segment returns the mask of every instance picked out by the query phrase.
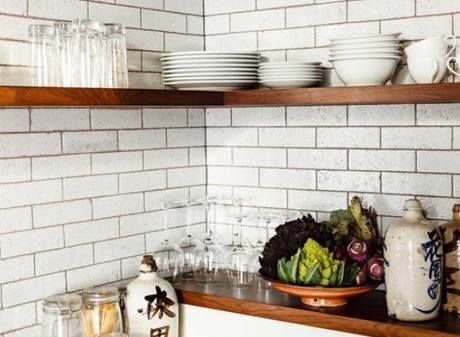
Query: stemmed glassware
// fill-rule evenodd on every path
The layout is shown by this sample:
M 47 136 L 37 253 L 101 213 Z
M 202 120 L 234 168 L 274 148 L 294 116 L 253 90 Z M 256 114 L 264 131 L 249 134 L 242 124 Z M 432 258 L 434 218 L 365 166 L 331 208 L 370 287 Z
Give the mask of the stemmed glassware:
M 195 279 L 198 284 L 207 285 L 217 285 L 222 282 L 223 274 L 222 266 L 224 253 L 222 244 L 221 243 L 222 241 L 216 233 L 212 231 L 211 225 L 215 209 L 216 199 L 212 197 L 201 198 L 200 201 L 206 208 L 207 213 L 206 220 L 206 232 L 201 243 L 195 247 L 193 254 L 194 258 L 193 270 Z
M 266 213 L 259 213 L 255 215 L 258 219 L 258 236 L 256 244 L 252 246 L 252 264 L 253 270 L 256 275 L 255 279 L 258 288 L 264 290 L 268 290 L 272 289 L 270 282 L 267 281 L 258 276 L 258 271 L 260 267 L 259 259 L 264 249 L 265 244 L 268 240 L 268 235 L 271 222 L 276 219 L 283 220 L 283 215 L 276 213 Z
M 225 260 L 226 272 L 228 278 L 229 286 L 235 288 L 250 288 L 253 282 L 254 276 L 251 263 L 253 259 L 249 247 L 243 244 L 242 229 L 242 225 L 243 219 L 247 216 L 242 211 L 243 202 L 248 199 L 238 198 L 234 200 L 234 207 L 237 209 L 233 216 L 237 219 L 237 231 L 231 236 L 235 240 L 230 247 L 233 247 L 226 256 Z
M 157 265 L 160 276 L 168 280 L 171 284 L 175 285 L 180 283 L 182 278 L 182 272 L 184 257 L 182 249 L 175 243 L 169 240 L 169 211 L 180 206 L 179 202 L 162 201 L 164 220 L 164 240 L 153 250 L 153 255 Z
M 194 279 L 195 275 L 193 271 L 194 259 L 195 256 L 194 253 L 195 248 L 202 242 L 192 235 L 191 229 L 192 219 L 192 209 L 195 204 L 195 201 L 190 199 L 186 201 L 187 215 L 187 234 L 179 242 L 179 246 L 182 250 L 184 255 L 184 261 L 182 279 Z

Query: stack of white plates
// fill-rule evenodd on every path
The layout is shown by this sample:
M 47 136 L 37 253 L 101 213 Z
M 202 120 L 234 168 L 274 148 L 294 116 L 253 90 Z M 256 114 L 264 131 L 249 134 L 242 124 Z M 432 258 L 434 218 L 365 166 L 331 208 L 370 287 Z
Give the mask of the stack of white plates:
M 291 88 L 308 87 L 313 86 L 322 81 L 322 69 L 320 68 L 321 62 L 265 62 L 260 63 L 258 73 L 259 83 L 268 88 Z
M 402 52 L 399 37 L 402 33 L 390 33 L 388 34 L 371 34 L 359 36 L 348 36 L 331 38 L 330 53 L 330 61 L 333 65 L 340 79 L 347 85 L 373 85 L 384 84 L 389 80 L 401 58 Z
M 260 60 L 260 53 L 256 52 L 236 52 L 214 51 L 192 51 L 188 52 L 173 52 L 165 54 L 161 57 L 161 63 L 163 84 L 181 90 L 200 90 L 219 91 L 245 89 L 254 87 L 257 83 L 257 71 Z

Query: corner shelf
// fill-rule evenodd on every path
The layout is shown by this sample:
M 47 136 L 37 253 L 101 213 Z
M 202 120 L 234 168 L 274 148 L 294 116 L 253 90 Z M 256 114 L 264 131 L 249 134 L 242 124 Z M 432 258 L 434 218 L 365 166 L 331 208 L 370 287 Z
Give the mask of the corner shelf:
M 459 336 L 460 332 L 459 316 L 453 314 L 441 313 L 438 318 L 424 322 L 403 322 L 390 318 L 387 314 L 385 295 L 383 291 L 376 290 L 349 299 L 349 303 L 343 306 L 330 308 L 312 307 L 303 304 L 299 298 L 285 294 L 277 290 L 267 291 L 260 291 L 252 289 L 239 289 L 233 290 L 225 286 L 208 286 L 198 285 L 191 281 L 185 281 L 175 287 L 180 302 L 205 308 L 269 319 L 326 329 L 375 337 L 405 337 L 409 336 L 426 337 L 450 337 Z
M 53 107 L 64 106 L 72 107 L 81 106 L 112 107 L 148 106 L 167 107 L 188 107 L 277 106 L 312 105 L 384 104 L 425 103 L 447 103 L 460 102 L 460 83 L 442 83 L 438 84 L 420 84 L 350 87 L 316 87 L 292 89 L 277 89 L 245 90 L 221 92 L 164 90 L 156 89 L 116 89 L 94 88 L 75 88 L 0 86 L 0 106 L 5 107 L 45 106 Z

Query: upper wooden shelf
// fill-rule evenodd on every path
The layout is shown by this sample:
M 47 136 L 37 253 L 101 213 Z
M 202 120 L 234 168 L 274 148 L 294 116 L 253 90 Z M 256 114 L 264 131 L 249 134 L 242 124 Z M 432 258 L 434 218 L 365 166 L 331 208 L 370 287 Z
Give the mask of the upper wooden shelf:
M 460 102 L 460 83 L 441 83 L 439 84 L 420 84 L 398 85 L 351 87 L 317 87 L 293 89 L 277 89 L 245 90 L 222 92 L 165 90 L 151 89 L 116 89 L 94 88 L 75 88 L 0 86 L 0 106 L 5 107 L 42 106 L 91 106 L 106 107 L 141 106 L 188 106 L 192 107 L 223 106 L 282 106 L 305 105 L 336 105 L 359 104 L 384 104 Z
M 343 306 L 330 308 L 311 307 L 303 304 L 300 298 L 288 295 L 276 290 L 268 291 L 259 291 L 252 289 L 239 289 L 233 290 L 225 286 L 208 286 L 198 285 L 191 281 L 187 281 L 175 286 L 180 303 L 212 309 L 270 319 L 326 329 L 374 337 L 406 337 L 410 336 L 425 337 L 458 337 L 460 333 L 460 317 L 454 314 L 441 313 L 438 318 L 424 322 L 403 322 L 390 318 L 387 314 L 385 295 L 384 291 L 374 291 L 354 297 L 349 299 L 349 303 Z

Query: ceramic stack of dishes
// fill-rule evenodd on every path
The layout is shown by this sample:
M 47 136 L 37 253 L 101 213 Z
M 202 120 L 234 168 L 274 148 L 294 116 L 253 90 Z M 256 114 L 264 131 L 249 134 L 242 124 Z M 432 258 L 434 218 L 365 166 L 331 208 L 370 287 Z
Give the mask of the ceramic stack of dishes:
M 390 33 L 388 34 L 371 34 L 359 36 L 351 36 L 331 38 L 330 53 L 330 61 L 336 71 L 338 76 L 345 85 L 381 85 L 389 82 L 401 58 L 402 54 L 401 45 L 399 37 L 402 33 Z
M 268 88 L 292 88 L 309 87 L 317 85 L 318 83 L 322 81 L 322 75 L 321 62 L 312 62 L 289 61 L 285 62 L 263 62 L 259 64 L 258 78 L 260 84 Z
M 190 51 L 188 52 L 172 52 L 165 54 L 160 58 L 161 64 L 163 84 L 170 87 L 181 90 L 200 90 L 217 91 L 234 90 L 254 88 L 257 83 L 257 71 L 260 60 L 260 53 L 256 52 L 237 52 L 215 51 Z

